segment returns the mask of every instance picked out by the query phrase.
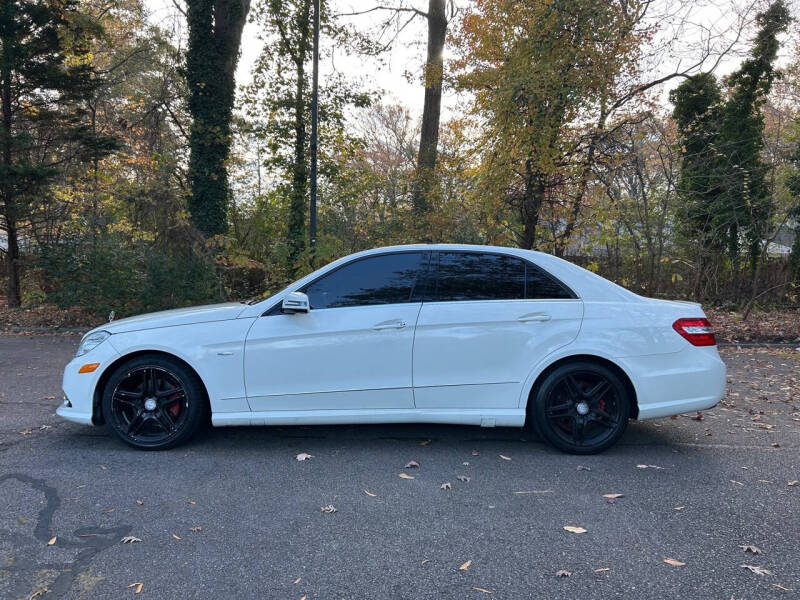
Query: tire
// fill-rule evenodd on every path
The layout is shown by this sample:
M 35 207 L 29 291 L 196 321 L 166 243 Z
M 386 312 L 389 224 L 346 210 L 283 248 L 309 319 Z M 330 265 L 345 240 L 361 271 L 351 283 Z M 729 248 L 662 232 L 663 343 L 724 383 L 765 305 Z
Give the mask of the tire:
M 614 445 L 624 433 L 631 411 L 631 398 L 627 387 L 616 372 L 601 364 L 588 361 L 576 361 L 559 366 L 547 375 L 536 387 L 529 404 L 529 420 L 541 437 L 560 450 L 573 454 L 596 454 Z
M 174 447 L 188 440 L 207 419 L 209 414 L 206 392 L 198 376 L 189 367 L 177 360 L 163 355 L 140 355 L 120 365 L 112 374 L 106 383 L 102 396 L 102 408 L 105 419 L 111 430 L 125 443 L 142 450 L 162 450 Z

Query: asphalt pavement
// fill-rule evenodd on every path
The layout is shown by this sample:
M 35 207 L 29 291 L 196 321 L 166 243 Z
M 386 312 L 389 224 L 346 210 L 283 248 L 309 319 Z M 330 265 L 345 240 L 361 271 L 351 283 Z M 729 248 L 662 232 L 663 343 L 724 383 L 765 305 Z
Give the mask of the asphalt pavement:
M 60 373 L 78 345 L 75 336 L 0 336 L 0 598 L 68 598 L 407 599 L 628 598 L 800 598 L 800 353 L 789 349 L 723 349 L 729 369 L 729 392 L 721 406 L 701 414 L 631 424 L 619 445 L 599 456 L 581 457 L 560 454 L 523 430 L 423 425 L 230 428 L 209 430 L 180 448 L 164 452 L 140 452 L 123 445 L 106 430 L 65 423 L 53 413 L 60 400 Z M 301 452 L 313 457 L 301 462 L 294 458 Z M 142 541 L 121 544 L 126 535 Z M 419 462 L 419 468 L 404 468 L 409 461 Z

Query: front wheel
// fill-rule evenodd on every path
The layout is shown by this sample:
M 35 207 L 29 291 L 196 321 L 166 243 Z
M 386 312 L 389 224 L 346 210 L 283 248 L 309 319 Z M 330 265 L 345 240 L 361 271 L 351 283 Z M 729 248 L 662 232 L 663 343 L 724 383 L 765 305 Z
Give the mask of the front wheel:
M 105 419 L 112 431 L 126 443 L 139 449 L 158 450 L 174 447 L 190 438 L 205 419 L 207 412 L 207 403 L 204 388 L 196 374 L 180 362 L 165 356 L 144 355 L 132 359 L 118 367 L 110 377 L 103 391 L 102 406 Z
M 530 405 L 530 416 L 540 435 L 558 449 L 573 454 L 593 454 L 601 452 L 614 444 L 624 433 L 630 413 L 630 396 L 626 386 L 615 372 L 601 364 L 590 362 L 576 362 L 563 365 L 550 372 L 537 388 Z

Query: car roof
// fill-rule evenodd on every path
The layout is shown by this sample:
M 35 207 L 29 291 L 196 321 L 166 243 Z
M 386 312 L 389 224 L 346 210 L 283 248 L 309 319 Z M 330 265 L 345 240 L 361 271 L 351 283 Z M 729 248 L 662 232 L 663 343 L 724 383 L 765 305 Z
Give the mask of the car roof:
M 456 251 L 489 252 L 517 256 L 537 265 L 572 289 L 579 299 L 588 301 L 629 302 L 641 302 L 645 299 L 614 283 L 564 259 L 542 252 L 511 247 L 468 244 L 431 244 L 413 244 L 378 247 L 350 254 L 338 259 L 303 277 L 276 294 L 243 311 L 240 316 L 253 316 L 261 309 L 272 304 L 281 296 L 288 292 L 298 290 L 325 273 L 355 260 L 373 255 L 409 251 Z
M 644 301 L 642 297 L 596 274 L 573 263 L 548 253 L 514 247 L 467 244 L 430 243 L 432 244 L 414 244 L 379 247 L 349 255 L 339 260 L 348 262 L 352 259 L 377 254 L 395 252 L 424 250 L 431 251 L 457 251 L 492 252 L 520 257 L 534 263 L 569 286 L 581 299 L 601 301 Z

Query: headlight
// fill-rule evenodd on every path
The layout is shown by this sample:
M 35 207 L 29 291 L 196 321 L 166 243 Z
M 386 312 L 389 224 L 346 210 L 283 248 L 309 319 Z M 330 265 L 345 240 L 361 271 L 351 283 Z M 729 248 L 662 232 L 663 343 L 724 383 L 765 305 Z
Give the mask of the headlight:
M 76 354 L 77 357 L 84 355 L 99 345 L 108 338 L 111 334 L 105 331 L 99 331 L 87 335 L 82 339 Z

